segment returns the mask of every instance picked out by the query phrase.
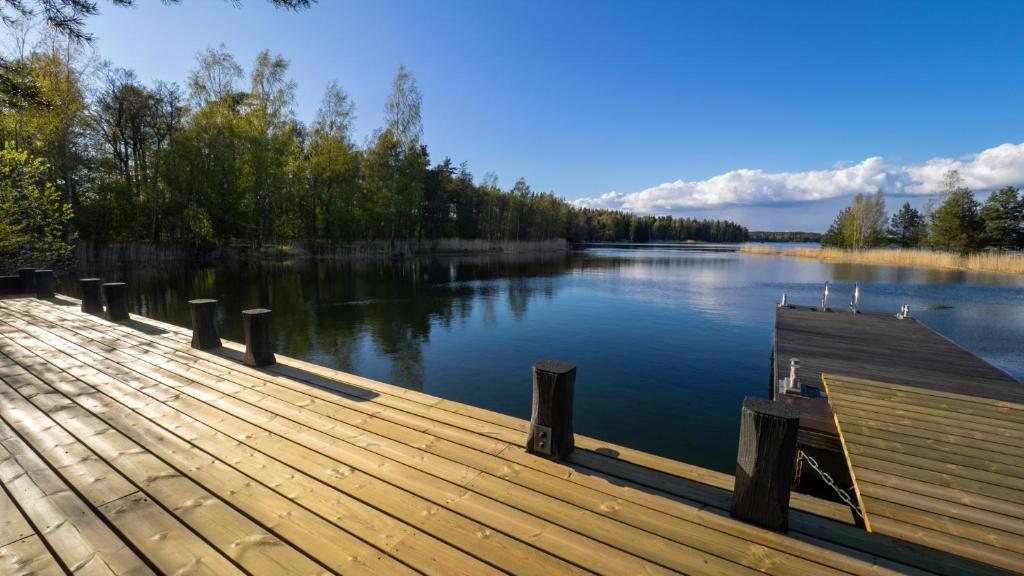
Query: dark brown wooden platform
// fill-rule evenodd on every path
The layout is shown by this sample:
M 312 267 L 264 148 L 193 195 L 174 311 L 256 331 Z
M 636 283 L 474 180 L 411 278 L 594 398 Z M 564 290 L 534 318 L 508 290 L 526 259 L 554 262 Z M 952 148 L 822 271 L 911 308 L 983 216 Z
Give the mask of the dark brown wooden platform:
M 1024 439 L 1019 411 L 1024 398 L 1022 383 L 915 320 L 887 314 L 822 311 L 810 307 L 786 306 L 777 308 L 772 360 L 771 396 L 801 406 L 800 450 L 813 457 L 841 488 L 856 496 L 867 517 L 864 528 L 955 554 L 1013 572 L 1024 572 L 1024 513 L 1022 509 Z M 788 376 L 791 357 L 800 359 L 801 394 L 778 393 L 777 381 Z M 804 464 L 799 489 L 826 498 L 833 492 Z
M 821 388 L 821 373 L 840 374 L 846 376 L 1019 403 L 1024 402 L 1024 386 L 1014 378 L 913 319 L 900 320 L 893 314 L 864 313 L 856 314 L 846 310 L 823 312 L 809 307 L 787 306 L 777 308 L 775 326 L 775 348 L 773 372 L 776 381 L 788 375 L 790 358 L 799 358 L 801 363 L 800 378 L 805 384 Z

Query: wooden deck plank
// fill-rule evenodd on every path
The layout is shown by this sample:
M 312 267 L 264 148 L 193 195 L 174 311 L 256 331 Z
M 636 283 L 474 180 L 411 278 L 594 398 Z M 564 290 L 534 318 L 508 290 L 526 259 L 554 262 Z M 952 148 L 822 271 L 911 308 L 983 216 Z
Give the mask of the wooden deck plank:
M 1024 571 L 1024 525 L 1024 481 L 1018 467 L 991 461 L 986 452 L 997 447 L 1000 458 L 1008 456 L 1001 447 L 1014 448 L 1018 457 L 1024 449 L 1024 439 L 1017 437 L 1011 423 L 1024 406 L 1000 400 L 987 400 L 989 409 L 977 409 L 986 404 L 978 399 L 939 389 L 938 394 L 918 394 L 904 386 L 859 380 L 848 388 L 846 376 L 823 375 L 823 380 L 858 492 L 862 496 L 863 510 L 879 530 L 914 541 L 940 545 L 954 553 L 1012 571 Z M 890 438 L 894 429 L 884 424 L 895 422 L 897 439 L 915 438 L 906 429 L 943 431 L 953 429 L 938 446 L 948 449 L 929 449 L 916 444 L 905 445 Z M 932 398 L 942 398 L 948 411 L 930 406 Z M 966 406 L 972 411 L 966 423 L 957 410 Z M 992 417 L 987 424 L 977 420 L 987 411 Z M 970 447 L 970 451 L 949 450 L 949 445 Z M 902 391 L 887 400 L 881 395 L 888 391 Z M 862 394 L 866 387 L 879 393 L 872 396 Z M 852 423 L 856 433 L 847 433 L 847 423 Z
M 0 574 L 7 576 L 57 576 L 67 574 L 46 548 L 39 536 L 34 533 L 28 536 L 0 546 Z
M 695 540 L 695 532 L 702 527 L 687 522 L 678 527 L 675 523 L 664 522 L 660 523 L 652 523 L 650 516 L 656 516 L 660 513 L 651 509 L 646 509 L 641 513 L 630 516 L 623 512 L 628 509 L 628 503 L 617 501 L 610 506 L 606 497 L 602 499 L 595 499 L 589 510 L 607 513 L 609 509 L 617 513 L 616 516 L 620 519 L 624 516 L 631 518 L 638 524 L 646 525 L 651 530 L 663 535 L 679 534 L 681 541 L 684 534 L 691 540 Z M 738 541 L 735 545 L 748 556 L 747 562 L 754 565 L 765 564 L 771 556 L 767 551 L 756 546 L 752 550 L 750 542 L 741 545 Z M 285 395 L 288 404 L 278 406 L 274 411 L 281 414 L 281 410 L 295 410 L 295 406 L 301 406 L 303 411 L 315 405 L 315 399 L 307 396 Z M 153 365 L 168 369 L 181 376 L 195 375 L 194 371 L 183 366 L 181 370 L 174 370 L 169 366 L 166 356 L 156 360 L 150 359 Z M 508 464 L 502 464 L 500 460 L 488 454 L 478 454 L 479 457 L 475 458 L 479 468 L 487 468 L 487 458 L 491 459 L 490 463 L 500 469 L 506 469 Z M 444 445 L 444 441 L 430 437 L 414 438 L 408 443 L 433 447 Z M 474 461 L 474 454 L 455 446 L 456 455 L 450 455 L 451 459 L 463 462 Z M 706 519 L 719 520 L 718 525 L 745 526 L 733 522 L 727 521 L 718 515 L 705 515 Z M 715 534 L 710 534 L 704 540 L 700 541 L 702 548 L 706 545 L 708 550 L 713 550 L 715 545 Z M 788 564 L 793 564 L 792 560 L 782 556 L 782 560 L 774 570 L 797 568 L 799 564 L 786 568 Z M 566 490 L 561 493 L 566 500 L 579 499 L 579 495 L 570 490 Z M 549 482 L 547 485 L 534 486 L 539 492 L 552 493 L 552 486 Z M 804 564 L 803 567 L 821 572 L 829 570 L 821 565 L 810 565 Z M 374 445 L 381 442 L 381 438 L 371 438 L 365 441 L 369 445 Z M 200 380 L 216 386 L 219 383 L 209 378 L 200 378 Z M 264 380 L 261 390 L 266 391 L 268 387 L 276 385 Z M 371 429 L 367 425 L 367 420 L 365 419 L 357 423 L 365 429 Z M 333 429 L 334 424 L 330 422 L 324 422 L 323 429 Z M 772 533 L 766 532 L 761 535 L 763 539 L 771 540 Z M 233 390 L 220 387 L 219 391 L 231 394 Z M 538 509 L 542 509 L 550 503 L 542 503 L 538 505 Z M 361 433 L 353 428 L 352 434 L 357 436 Z M 558 480 L 549 475 L 548 480 Z M 381 432 L 389 429 L 384 427 Z M 397 428 L 392 425 L 391 429 Z M 729 553 L 728 549 L 723 551 Z M 252 392 L 247 387 L 247 391 Z M 535 472 L 531 470 L 527 472 Z
M 114 479 L 131 487 L 120 497 L 91 502 L 96 509 L 109 512 L 109 518 L 123 518 L 116 526 L 146 557 L 148 561 L 168 573 L 191 570 L 213 574 L 230 574 L 240 572 L 220 554 L 233 556 L 242 565 L 249 564 L 251 574 L 316 574 L 320 572 L 310 565 L 304 571 L 301 559 L 284 553 L 284 547 L 271 546 L 267 555 L 244 545 L 247 541 L 260 542 L 258 534 L 238 529 L 235 525 L 240 519 L 231 517 L 197 487 L 184 484 L 179 476 L 150 460 L 149 454 L 138 447 L 119 445 L 116 435 L 103 426 L 89 430 L 90 437 L 99 440 L 92 445 L 105 448 L 108 453 L 99 456 L 114 456 L 125 464 L 116 470 L 45 416 L 44 412 L 17 394 L 8 383 L 0 384 L 0 396 L 6 409 L 15 411 L 23 418 L 11 425 L 29 424 L 18 430 L 24 434 L 30 426 L 43 431 L 32 436 L 33 448 L 55 467 L 63 462 L 54 458 L 53 452 L 65 452 L 97 465 L 90 468 L 98 475 L 91 479 L 78 471 L 63 475 L 63 479 L 79 491 Z M 216 551 L 181 524 L 182 516 L 193 521 L 191 525 L 215 543 L 220 540 L 220 550 Z M 46 404 L 48 391 L 30 390 L 32 400 Z M 139 485 L 131 484 L 117 472 L 124 472 L 142 482 L 141 488 L 149 492 L 143 495 Z M 60 416 L 76 417 L 80 414 L 70 414 L 62 406 L 56 410 Z M 179 521 L 175 521 L 165 508 L 177 513 Z M 160 534 L 160 538 L 153 540 L 153 534 Z M 274 561 L 278 554 L 285 557 Z M 196 522 L 196 517 L 206 522 Z
M 73 382 L 48 380 L 74 400 L 94 413 L 108 424 L 139 443 L 220 497 L 230 498 L 243 511 L 291 542 L 303 545 L 309 555 L 318 557 L 328 567 L 346 574 L 370 573 L 399 574 L 408 570 L 386 558 L 378 559 L 381 553 L 352 538 L 320 517 L 313 515 L 281 495 L 253 482 L 254 478 L 234 472 L 224 462 L 214 459 L 131 411 L 94 391 L 76 392 Z M 432 546 L 431 563 L 443 560 L 450 574 L 487 574 L 487 566 L 451 551 L 437 541 Z M 387 527 L 387 523 L 373 522 L 371 534 L 388 549 L 397 545 L 412 531 Z M 329 509 L 333 517 L 355 517 L 357 512 L 350 507 Z M 384 517 L 372 510 L 361 510 L 358 516 L 362 522 Z M 331 503 L 337 500 L 337 494 L 323 489 L 317 496 L 318 500 Z M 295 474 L 295 470 L 283 470 L 270 478 L 288 478 Z M 250 470 L 260 475 L 268 473 L 266 464 L 260 464 Z M 236 460 L 241 454 L 229 452 L 229 457 Z M 420 540 L 430 538 L 422 534 L 412 534 Z M 424 564 L 421 569 L 428 571 L 429 565 Z M 244 541 L 267 541 L 249 538 Z M 281 574 L 288 570 L 277 569 Z M 227 438 L 229 444 L 236 444 Z
M 1024 506 L 1008 501 L 973 493 L 969 493 L 933 483 L 911 479 L 865 468 L 861 470 L 858 478 L 878 485 L 900 489 L 956 504 L 960 504 L 974 507 L 980 510 L 1024 520 Z
M 873 513 L 911 524 L 928 528 L 975 542 L 1008 550 L 1018 553 L 1024 552 L 1024 537 L 993 527 L 989 519 L 979 514 L 977 518 L 981 523 L 970 522 L 952 516 L 948 510 L 937 512 L 893 502 L 889 498 L 883 499 L 870 496 L 865 498 L 866 504 Z
M 877 405 L 860 402 L 859 398 L 838 394 L 836 400 L 847 399 L 846 407 L 850 415 L 882 422 L 893 422 L 931 430 L 940 430 L 952 427 L 953 433 L 967 437 L 1016 446 L 1024 439 L 1024 432 L 992 423 L 986 425 L 960 420 L 953 422 L 948 421 L 948 411 L 946 418 L 904 409 L 902 404 L 892 403 Z
M 380 456 L 371 451 L 330 436 L 315 428 L 282 418 L 278 414 L 234 399 L 218 392 L 175 378 L 173 374 L 154 370 L 146 374 L 171 391 L 188 394 L 196 402 L 188 407 L 191 414 L 206 414 L 225 425 L 249 435 L 270 433 L 283 437 L 301 438 L 304 444 L 336 459 L 412 491 L 432 495 L 435 502 L 454 510 L 464 510 L 468 516 L 485 519 L 485 524 L 504 528 L 521 539 L 530 538 L 536 533 L 564 539 L 562 550 L 570 552 L 585 565 L 594 563 L 592 555 L 603 555 L 602 561 L 620 572 L 630 565 L 656 571 L 658 566 L 635 556 L 622 554 L 597 540 L 581 539 L 576 532 L 562 531 L 555 525 L 525 514 L 513 507 L 460 487 L 480 472 L 463 465 L 455 463 L 432 462 L 443 467 L 433 470 L 435 476 L 421 469 L 422 462 L 431 460 L 424 454 L 409 455 L 402 461 Z M 688 557 L 682 548 L 674 548 L 670 552 L 690 562 L 698 561 L 713 565 L 721 559 L 693 549 L 696 555 Z M 601 526 L 585 526 L 582 521 L 576 521 L 576 528 L 596 535 Z M 672 561 L 669 551 L 659 553 L 652 547 L 644 550 L 665 561 Z M 615 535 L 628 545 L 645 542 L 629 541 L 620 533 Z M 579 547 L 577 552 L 567 545 L 574 542 Z M 168 403 L 174 406 L 181 399 Z
M 986 525 L 1002 531 L 1024 536 L 1024 523 L 1021 519 L 996 513 L 991 513 L 985 510 L 919 493 L 868 482 L 860 477 L 859 482 L 863 485 L 872 484 L 867 488 L 873 498 L 899 504 L 981 525 Z
M 235 510 L 201 486 L 154 456 L 151 448 L 164 442 L 163 438 L 149 438 L 150 442 L 145 449 L 48 386 L 32 377 L 11 384 L 43 413 L 47 414 L 85 446 L 95 451 L 104 461 L 133 482 L 150 498 L 168 510 L 184 524 L 190 527 L 223 555 L 229 557 L 251 574 L 281 575 L 322 574 L 323 568 L 295 549 Z M 199 557 L 201 562 L 206 563 L 206 558 Z M 188 552 L 179 548 L 178 553 Z
M 409 504 L 418 498 L 407 492 L 407 497 L 396 494 L 396 490 L 337 461 L 330 461 L 316 452 L 277 435 L 272 435 L 212 407 L 148 378 L 139 377 L 133 384 L 146 383 L 145 392 L 155 395 L 158 399 L 175 398 L 166 405 L 181 407 L 192 415 L 214 415 L 218 422 L 232 422 L 248 430 L 239 436 L 250 436 L 257 448 L 274 448 L 278 454 L 285 454 L 284 461 L 300 465 L 319 479 L 335 486 L 357 491 L 359 496 L 373 495 L 372 504 L 393 510 L 398 515 L 422 525 L 438 529 L 459 539 L 460 543 L 478 548 L 484 553 L 494 556 L 493 560 L 504 563 L 511 571 L 554 572 L 564 573 L 573 571 L 573 566 L 555 561 L 544 553 L 523 546 L 490 531 L 485 526 L 468 523 L 425 501 L 415 506 Z M 58 361 L 78 376 L 94 384 L 104 378 L 75 360 L 65 358 Z M 446 497 L 453 498 L 457 493 L 448 493 Z
M 815 386 L 821 379 L 821 373 L 841 374 L 848 379 L 865 379 L 931 391 L 937 394 L 953 393 L 1001 401 L 1024 403 L 1024 388 L 1013 378 L 913 319 L 899 320 L 892 314 L 861 313 L 853 314 L 847 311 L 824 312 L 804 307 L 789 306 L 776 309 L 775 352 L 775 380 L 788 376 L 788 359 L 795 357 L 801 359 L 801 381 Z
M 844 387 L 843 392 L 834 392 L 836 398 L 854 404 L 865 411 L 876 413 L 895 414 L 921 422 L 936 423 L 948 423 L 949 410 L 932 409 L 925 405 L 918 405 L 907 399 L 896 400 L 892 398 L 885 399 L 868 397 L 858 394 L 854 394 Z M 984 415 L 962 414 L 957 410 L 958 418 L 956 424 L 960 428 L 1000 435 L 1016 440 L 1024 439 L 1024 425 Z
M 989 469 L 988 464 L 1001 464 L 1008 475 L 1017 475 L 1016 470 L 1024 469 L 1024 456 L 1011 455 L 991 450 L 992 444 L 984 449 L 965 445 L 961 443 L 947 442 L 923 436 L 914 436 L 848 419 L 844 426 L 844 434 L 857 437 L 858 442 L 884 448 L 892 447 L 901 451 L 915 451 L 920 454 L 930 454 L 938 458 L 940 453 L 956 455 L 962 457 L 974 458 L 976 463 L 985 469 Z
M 511 572 L 520 570 L 524 573 L 538 572 L 569 573 L 573 571 L 572 566 L 551 559 L 546 555 L 500 536 L 490 534 L 484 526 L 468 524 L 426 503 L 417 504 L 415 496 L 402 497 L 386 485 L 374 482 L 369 478 L 338 462 L 331 462 L 311 451 L 284 439 L 261 433 L 260 446 L 278 446 L 289 455 L 287 461 L 304 463 L 299 467 L 319 480 L 343 491 L 354 492 L 363 497 L 373 496 L 367 500 L 372 505 L 413 521 L 421 527 L 437 528 L 440 533 L 464 545 L 469 544 L 479 547 L 484 544 L 484 555 L 498 555 L 493 560 L 500 561 L 503 557 Z M 120 383 L 73 360 L 65 359 L 64 363 L 77 377 L 117 399 L 125 398 L 111 391 L 109 387 Z M 145 389 L 150 394 L 162 393 L 178 396 L 176 391 L 163 391 L 161 385 L 152 380 Z M 126 399 L 126 405 L 140 405 L 137 398 Z M 345 515 L 345 521 L 359 519 L 358 515 Z M 376 530 L 378 522 L 368 522 L 368 528 Z M 417 551 L 417 547 L 408 545 L 402 550 Z M 230 439 L 232 434 L 223 434 L 223 438 Z M 346 510 L 340 509 L 337 515 L 341 516 Z M 444 554 L 437 554 L 443 560 Z
M 591 468 L 581 467 L 577 464 L 566 465 L 558 465 L 537 459 L 526 459 L 524 464 L 521 460 L 523 456 L 511 445 L 493 441 L 478 431 L 491 432 L 495 427 L 500 427 L 514 434 L 518 442 L 522 441 L 522 435 L 520 431 L 503 425 L 510 421 L 523 422 L 500 415 L 496 415 L 497 422 L 483 420 L 453 411 L 448 412 L 458 417 L 452 424 L 427 424 L 448 434 L 455 430 L 468 431 L 454 425 L 472 422 L 474 426 L 479 426 L 482 430 L 475 430 L 467 436 L 463 435 L 459 440 L 463 443 L 472 438 L 471 442 L 480 445 L 482 450 L 492 451 L 497 447 L 501 448 L 500 453 L 506 454 L 505 458 L 514 464 L 534 469 L 553 471 L 548 465 L 555 466 L 558 470 L 557 474 L 577 484 L 582 478 L 596 486 L 601 486 L 604 490 L 626 495 L 630 498 L 643 500 L 646 496 L 649 502 L 657 502 L 661 499 L 668 498 L 665 502 L 676 503 L 675 510 L 692 510 L 692 506 L 676 500 L 671 494 L 660 494 L 641 484 L 636 484 L 634 488 L 627 488 L 621 485 L 634 485 L 628 480 L 606 475 L 601 471 Z M 116 331 L 131 338 L 135 335 L 141 336 L 149 340 L 150 344 L 145 344 L 148 352 L 172 353 L 176 355 L 185 354 L 191 359 L 214 359 L 210 362 L 215 365 L 220 365 L 222 369 L 232 365 L 231 359 L 192 351 L 186 348 L 178 349 L 162 345 L 167 341 L 162 337 L 157 339 L 157 335 L 136 330 L 134 325 L 129 326 L 91 321 L 95 324 L 102 325 L 105 333 Z M 719 519 L 729 521 L 723 518 L 721 510 L 728 507 L 728 495 L 726 486 L 731 489 L 731 477 L 714 473 L 708 477 L 720 483 L 723 487 L 712 487 L 710 500 L 718 502 L 718 511 L 704 510 L 704 516 L 714 516 Z M 923 554 L 916 554 L 904 544 L 900 544 L 893 542 L 891 546 L 883 539 L 876 538 L 871 540 L 865 549 L 876 551 L 882 549 L 885 554 L 898 557 L 902 555 L 916 558 L 920 556 L 928 557 L 928 550 L 922 550 Z M 395 417 L 399 415 L 404 418 L 420 419 L 420 424 L 432 421 L 422 416 L 422 412 L 415 414 L 401 410 L 401 408 L 409 408 L 416 412 L 421 409 L 404 403 L 397 406 L 388 407 L 387 417 Z M 118 343 L 107 340 L 108 344 L 114 344 L 107 347 L 111 354 L 119 354 L 138 355 L 139 342 L 127 343 Z M 408 395 L 400 395 L 402 400 L 412 402 L 421 406 L 428 406 L 432 408 L 436 405 L 445 402 L 419 393 Z M 824 525 L 816 527 L 814 518 L 809 515 L 793 525 L 803 525 L 810 531 L 831 535 L 835 530 L 829 529 Z M 60 311 L 62 317 L 74 317 L 74 314 L 61 307 L 46 303 L 41 305 L 44 309 Z M 598 462 L 603 461 L 627 464 L 639 470 L 644 470 L 617 458 L 610 458 L 606 456 L 600 456 Z M 874 557 L 869 554 L 865 556 L 875 562 L 898 567 L 901 566 L 884 559 Z M 339 386 L 337 382 L 324 378 L 323 384 L 327 384 L 324 388 L 333 389 Z M 376 394 L 384 395 L 382 391 L 391 385 L 382 385 L 380 391 L 362 394 L 374 399 Z M 649 459 L 650 465 L 659 466 L 661 460 L 670 464 L 673 462 L 655 457 Z M 309 378 L 309 372 L 296 368 L 294 373 L 304 379 Z M 90 332 L 93 337 L 105 334 L 84 326 L 83 331 Z M 272 377 L 281 379 L 277 382 L 287 382 L 294 386 L 295 382 L 277 375 Z M 853 533 L 851 538 L 854 543 L 858 541 L 857 533 Z M 237 373 L 247 373 L 247 369 L 241 366 Z M 376 404 L 371 400 L 361 403 L 361 405 L 367 405 Z M 264 371 L 251 371 L 258 375 L 266 375 Z M 595 445 L 602 447 L 609 445 L 595 441 Z M 375 415 L 380 414 L 379 408 L 373 408 Z M 703 502 L 695 502 L 691 504 L 706 506 Z M 128 356 L 116 356 L 121 360 L 126 360 Z M 201 375 L 200 380 L 209 383 L 216 382 L 203 379 Z M 328 398 L 334 393 L 324 391 Z M 586 470 L 585 474 L 578 473 L 579 470 Z M 639 458 L 644 458 L 644 454 L 638 453 Z M 179 344 L 183 344 L 185 339 L 181 338 Z M 835 548 L 842 549 L 842 547 L 831 544 Z M 33 303 L 33 309 L 40 305 Z M 179 329 L 177 336 L 183 336 Z M 179 355 L 177 360 L 184 360 Z M 470 407 L 469 412 L 475 412 Z M 410 401 L 410 397 L 417 401 Z M 882 541 L 881 547 L 877 544 Z M 724 496 L 722 500 L 718 495 Z M 721 477 L 716 480 L 715 476 Z M 973 567 L 967 566 L 968 570 Z M 481 412 L 474 415 L 479 416 Z M 396 397 L 388 394 L 392 398 Z
M 12 499 L 4 487 L 0 484 L 0 547 L 2 547 L 35 534 L 35 533 L 28 521 Z
M 852 457 L 867 457 L 886 461 L 920 469 L 949 475 L 1010 489 L 1017 492 L 1024 490 L 1024 479 L 1004 474 L 1001 470 L 997 472 L 985 469 L 984 465 L 968 461 L 964 464 L 953 462 L 952 458 L 941 452 L 937 453 L 939 460 L 934 459 L 927 454 L 919 453 L 910 453 L 888 448 L 880 448 L 859 444 L 851 444 L 849 448 Z M 967 460 L 963 458 L 958 460 Z
M 906 410 L 928 414 L 939 415 L 953 411 L 960 415 L 961 421 L 979 422 L 985 424 L 997 423 L 1002 426 L 1018 430 L 1024 429 L 1024 417 L 1020 417 L 1010 403 L 1005 403 L 1001 408 L 993 403 L 953 400 L 945 396 L 937 396 L 932 393 L 915 393 L 902 388 L 888 387 L 881 389 L 867 385 L 852 384 L 848 380 L 841 393 L 850 396 L 856 396 L 857 401 L 864 404 L 884 405 L 890 402 L 899 401 Z
M 525 439 L 525 421 L 281 357 L 281 365 L 261 371 L 238 365 L 236 343 L 210 354 L 187 349 L 186 331 L 136 321 L 113 325 L 52 302 L 0 300 L 1 339 L 13 356 L 0 359 L 0 377 L 19 364 L 42 381 L 17 390 L 83 441 L 115 432 L 226 503 L 243 495 L 276 501 L 274 511 L 304 510 L 330 530 L 340 525 L 337 517 L 354 508 L 371 520 L 360 534 L 389 557 L 404 555 L 406 564 L 429 571 L 432 551 L 443 550 L 516 573 L 597 572 L 611 574 L 635 572 L 740 573 L 753 570 L 775 574 L 822 573 L 829 570 L 860 574 L 916 573 L 913 569 L 890 559 L 906 558 L 943 573 L 982 574 L 977 565 L 882 536 L 858 533 L 856 528 L 826 518 L 843 514 L 838 506 L 805 503 L 822 516 L 794 510 L 794 538 L 763 531 L 727 518 L 731 477 L 581 436 L 572 462 L 558 464 L 526 455 L 520 447 Z M 399 527 L 398 537 L 375 536 L 370 532 L 378 526 Z M 261 488 L 228 495 L 244 477 Z M 251 507 L 244 512 L 262 526 L 272 521 Z M 121 499 L 128 511 L 135 505 L 131 496 Z
M 140 559 L 104 521 L 47 466 L 39 456 L 26 445 L 4 421 L 0 419 L 0 481 L 39 534 L 63 565 L 73 574 L 145 575 L 153 573 L 148 565 Z

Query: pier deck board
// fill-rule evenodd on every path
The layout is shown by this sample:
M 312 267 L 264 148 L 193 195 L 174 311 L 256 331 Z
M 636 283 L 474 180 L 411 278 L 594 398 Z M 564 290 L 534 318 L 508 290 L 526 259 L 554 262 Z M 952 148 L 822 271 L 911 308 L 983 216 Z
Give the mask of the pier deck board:
M 1017 572 L 1024 572 L 1024 404 L 935 390 L 826 374 L 823 380 L 869 529 L 876 518 L 889 519 L 878 526 L 878 531 L 913 541 L 933 542 L 940 533 L 943 545 L 957 554 Z
M 790 358 L 800 358 L 800 379 L 806 384 L 820 388 L 821 374 L 826 373 L 917 387 L 930 390 L 950 392 L 1019 403 L 1024 402 L 1024 387 L 1014 378 L 913 319 L 899 320 L 892 314 L 868 313 L 855 314 L 846 310 L 821 311 L 801 306 L 777 307 L 775 325 L 774 376 L 776 381 L 788 375 Z
M 207 352 L 189 348 L 189 330 L 140 317 L 118 324 L 78 312 L 78 302 L 61 297 L 50 300 L 0 298 L 0 567 L 25 572 L 91 574 L 590 574 L 991 574 L 993 567 L 881 534 L 868 534 L 850 522 L 847 509 L 795 493 L 788 536 L 730 519 L 731 476 L 581 436 L 568 462 L 555 463 L 524 453 L 528 422 L 278 355 L 278 364 L 258 370 L 241 364 L 242 346 L 231 342 Z

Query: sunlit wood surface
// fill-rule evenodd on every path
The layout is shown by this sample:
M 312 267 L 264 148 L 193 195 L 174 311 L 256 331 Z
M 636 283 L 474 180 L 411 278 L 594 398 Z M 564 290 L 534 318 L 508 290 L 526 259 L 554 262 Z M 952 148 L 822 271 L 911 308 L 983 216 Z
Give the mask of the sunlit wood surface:
M 6 574 L 447 574 L 793 574 L 992 573 L 989 567 L 858 528 L 842 506 L 795 494 L 788 536 L 734 521 L 728 514 L 733 477 L 581 436 L 568 463 L 558 464 L 525 454 L 526 421 L 284 357 L 267 370 L 246 368 L 237 342 L 205 353 L 189 348 L 189 330 L 141 318 L 115 324 L 78 311 L 78 302 L 68 299 L 3 298 L 0 307 L 0 573 Z
M 825 374 L 824 382 L 868 523 L 877 532 L 946 549 L 956 554 L 1014 571 L 1024 572 L 1024 404 L 935 390 Z

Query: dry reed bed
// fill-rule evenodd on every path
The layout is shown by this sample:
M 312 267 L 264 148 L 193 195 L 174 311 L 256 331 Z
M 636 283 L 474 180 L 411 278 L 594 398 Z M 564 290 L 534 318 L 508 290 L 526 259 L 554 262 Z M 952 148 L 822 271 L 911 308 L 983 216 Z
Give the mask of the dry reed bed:
M 746 244 L 741 247 L 742 252 L 753 254 L 788 256 L 815 259 L 822 261 L 874 265 L 897 266 L 1011 274 L 1024 274 L 1024 253 L 1016 252 L 984 252 L 965 255 L 939 251 L 915 249 L 882 249 L 850 250 L 835 248 L 817 248 L 805 247 L 783 248 L 758 244 Z

